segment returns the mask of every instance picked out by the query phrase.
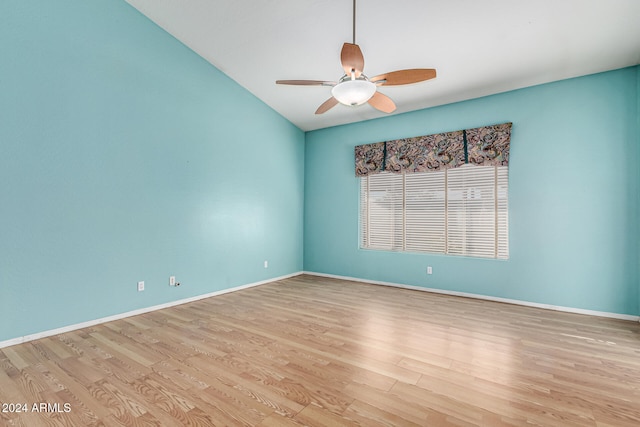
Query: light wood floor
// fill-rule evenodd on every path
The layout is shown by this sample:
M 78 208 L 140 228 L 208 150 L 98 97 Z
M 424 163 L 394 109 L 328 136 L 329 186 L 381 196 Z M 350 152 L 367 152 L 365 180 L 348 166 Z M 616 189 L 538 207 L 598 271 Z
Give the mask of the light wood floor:
M 0 412 L 0 424 L 11 426 L 188 426 L 292 426 L 296 425 L 431 426 L 640 426 L 640 324 L 634 323 L 308 276 L 298 277 L 6 348 L 0 350 L 0 404 L 27 403 L 28 413 Z M 33 413 L 33 404 L 48 403 L 50 412 Z

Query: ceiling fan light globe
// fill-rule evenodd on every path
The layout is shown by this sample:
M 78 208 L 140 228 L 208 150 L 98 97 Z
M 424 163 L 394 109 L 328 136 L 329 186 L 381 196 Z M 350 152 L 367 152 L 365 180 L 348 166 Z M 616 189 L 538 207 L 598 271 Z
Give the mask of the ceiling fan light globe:
M 331 92 L 334 98 L 338 100 L 342 104 L 349 106 L 355 106 L 363 104 L 369 100 L 373 96 L 376 91 L 376 84 L 366 80 L 354 79 L 356 80 L 344 80 L 333 87 Z

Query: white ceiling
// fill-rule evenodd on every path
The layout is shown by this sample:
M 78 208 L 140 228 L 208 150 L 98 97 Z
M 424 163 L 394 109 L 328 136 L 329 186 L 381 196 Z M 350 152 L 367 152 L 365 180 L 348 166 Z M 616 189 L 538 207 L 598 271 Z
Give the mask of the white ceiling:
M 533 85 L 640 64 L 640 0 L 358 0 L 357 6 L 356 43 L 360 45 L 365 58 L 365 73 L 370 76 L 405 68 L 437 68 L 437 79 L 406 86 L 380 87 L 380 91 L 392 98 L 398 107 L 394 114 L 465 100 Z M 316 108 L 330 96 L 330 87 L 275 85 L 277 79 L 338 80 L 343 73 L 339 56 L 343 42 L 352 42 L 352 0 L 127 0 L 131 5 L 300 128 L 306 131 L 385 116 L 367 104 L 359 107 L 337 106 L 323 115 L 314 115 Z

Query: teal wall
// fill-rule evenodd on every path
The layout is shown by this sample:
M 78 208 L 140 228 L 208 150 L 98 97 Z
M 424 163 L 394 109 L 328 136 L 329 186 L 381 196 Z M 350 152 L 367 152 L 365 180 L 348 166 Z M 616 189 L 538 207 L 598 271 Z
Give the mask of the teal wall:
M 637 107 L 636 112 L 637 122 L 636 133 L 637 137 L 636 148 L 636 159 L 640 159 L 640 64 L 636 69 L 637 84 L 636 87 Z M 636 202 L 637 206 L 640 206 L 640 161 L 636 163 L 636 170 L 638 186 L 636 197 Z M 640 310 L 640 249 L 638 249 L 638 255 L 637 259 L 638 273 L 637 279 L 638 283 L 638 300 L 639 312 Z M 640 242 L 640 214 L 637 217 L 637 223 L 636 234 L 638 242 Z
M 552 305 L 632 315 L 640 315 L 639 256 L 640 179 L 638 175 L 640 126 L 638 122 L 638 66 L 615 71 L 547 84 L 473 100 L 359 123 L 310 132 L 306 134 L 305 173 L 305 270 L 309 271 L 484 295 Z M 358 245 L 358 179 L 354 177 L 353 146 L 360 144 L 500 123 L 513 121 L 510 170 L 510 260 L 502 261 L 449 256 L 359 250 Z M 433 265 L 433 275 L 426 276 L 426 265 Z
M 303 267 L 303 201 L 304 133 L 122 1 L 48 0 L 0 1 L 0 229 L 0 341 L 301 271 Z M 168 277 L 174 274 L 183 285 L 177 288 L 168 287 Z M 137 293 L 135 283 L 144 279 L 147 290 Z

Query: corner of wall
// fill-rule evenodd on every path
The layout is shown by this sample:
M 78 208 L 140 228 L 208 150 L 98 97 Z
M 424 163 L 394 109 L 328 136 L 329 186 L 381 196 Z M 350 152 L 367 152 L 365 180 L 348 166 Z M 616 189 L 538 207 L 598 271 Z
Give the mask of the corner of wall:
M 636 199 L 635 201 L 637 222 L 635 231 L 637 236 L 636 240 L 637 262 L 636 264 L 638 269 L 637 273 L 638 297 L 638 305 L 637 310 L 640 314 L 640 65 L 635 65 L 636 79 L 636 124 L 635 133 L 636 139 L 635 148 L 636 182 L 637 187 L 636 190 Z

